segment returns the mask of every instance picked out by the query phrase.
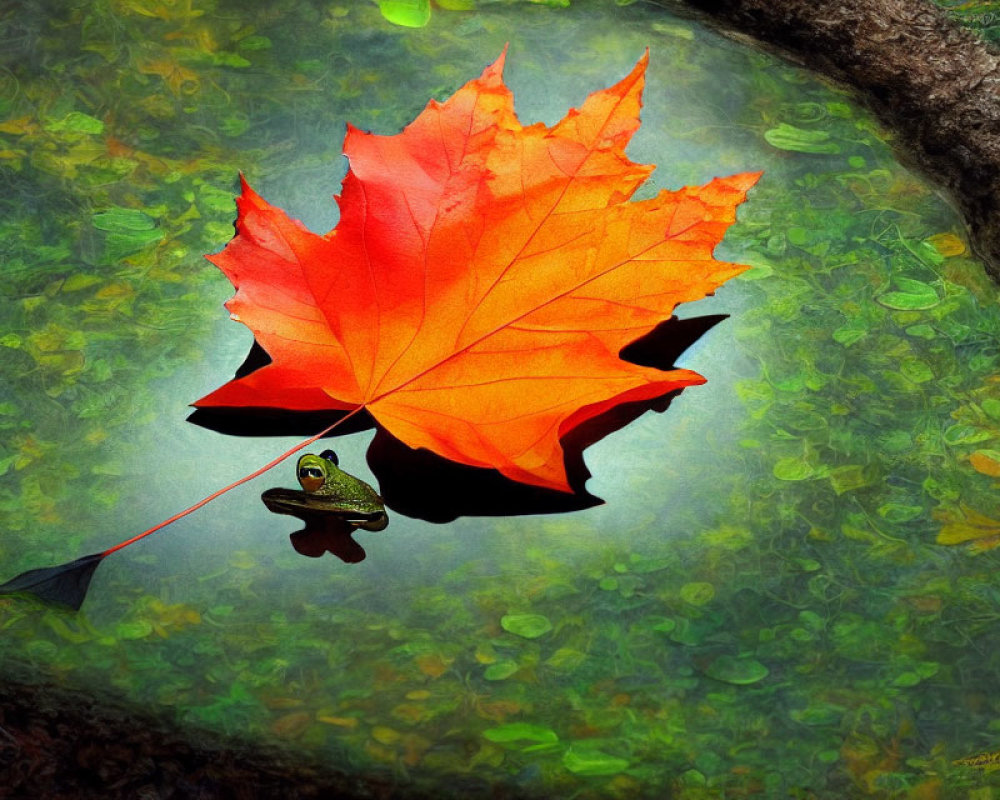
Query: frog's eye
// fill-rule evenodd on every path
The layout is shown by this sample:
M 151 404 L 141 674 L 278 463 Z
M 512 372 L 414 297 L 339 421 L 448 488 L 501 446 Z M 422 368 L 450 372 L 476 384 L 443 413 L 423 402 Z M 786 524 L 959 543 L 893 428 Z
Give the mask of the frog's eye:
M 328 449 L 323 451 L 320 455 L 321 458 L 331 461 L 335 465 L 339 465 L 339 460 L 337 454 L 332 450 Z
M 324 477 L 323 471 L 318 467 L 313 467 L 307 466 L 299 469 L 298 475 L 300 479 L 305 479 L 310 478 L 317 479 L 323 479 Z

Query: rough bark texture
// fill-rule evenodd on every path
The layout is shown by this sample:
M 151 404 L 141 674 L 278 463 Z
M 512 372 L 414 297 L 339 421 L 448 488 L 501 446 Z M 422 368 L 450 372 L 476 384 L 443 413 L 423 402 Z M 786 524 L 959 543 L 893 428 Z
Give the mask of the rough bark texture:
M 896 137 L 901 158 L 948 190 L 967 221 L 972 244 L 995 280 L 1000 278 L 1000 55 L 974 33 L 955 24 L 939 8 L 923 0 L 658 0 L 658 4 L 678 13 L 694 13 L 724 33 L 752 39 L 794 61 L 852 87 Z

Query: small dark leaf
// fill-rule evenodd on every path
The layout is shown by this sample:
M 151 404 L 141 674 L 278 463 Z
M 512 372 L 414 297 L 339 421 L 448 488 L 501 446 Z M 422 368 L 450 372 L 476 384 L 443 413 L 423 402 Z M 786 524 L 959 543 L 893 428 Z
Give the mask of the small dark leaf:
M 79 610 L 85 598 L 88 587 L 94 572 L 104 556 L 104 552 L 85 556 L 66 564 L 29 570 L 0 585 L 0 594 L 26 593 L 31 594 L 46 602 L 66 606 L 74 610 Z

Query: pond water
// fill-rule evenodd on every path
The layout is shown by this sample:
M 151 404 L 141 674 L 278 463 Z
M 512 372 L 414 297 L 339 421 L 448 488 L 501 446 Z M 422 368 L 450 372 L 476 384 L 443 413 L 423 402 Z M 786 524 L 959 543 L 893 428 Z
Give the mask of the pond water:
M 4 19 L 5 67 L 0 76 L 0 242 L 4 278 L 0 292 L 0 578 L 104 549 L 176 512 L 289 448 L 297 438 L 228 436 L 187 423 L 188 405 L 231 377 L 252 341 L 221 307 L 232 287 L 203 257 L 229 241 L 240 170 L 266 198 L 319 232 L 335 225 L 345 123 L 389 135 L 475 76 L 509 44 L 506 72 L 522 121 L 553 123 L 590 92 L 619 80 L 651 48 L 642 127 L 628 151 L 634 161 L 659 165 L 641 196 L 738 172 L 765 171 L 715 255 L 754 267 L 705 300 L 679 307 L 679 315 L 728 314 L 678 361 L 709 379 L 586 450 L 590 491 L 606 503 L 575 513 L 423 522 L 394 513 L 386 532 L 357 534 L 368 555 L 360 564 L 300 557 L 287 541 L 296 521 L 269 514 L 257 498 L 269 486 L 295 486 L 292 460 L 102 564 L 79 614 L 11 597 L 0 598 L 0 677 L 85 689 L 99 702 L 113 697 L 191 728 L 249 737 L 445 796 L 490 783 L 516 793 L 571 797 L 994 797 L 997 778 L 955 760 L 1000 748 L 998 668 L 1000 408 L 997 290 L 967 248 L 960 220 L 933 187 L 898 164 L 876 122 L 846 96 L 806 74 L 642 3 L 484 4 L 472 12 L 437 7 L 421 29 L 391 24 L 373 3 L 108 1 L 63 3 Z M 370 431 L 335 440 L 343 467 L 374 482 L 364 462 Z

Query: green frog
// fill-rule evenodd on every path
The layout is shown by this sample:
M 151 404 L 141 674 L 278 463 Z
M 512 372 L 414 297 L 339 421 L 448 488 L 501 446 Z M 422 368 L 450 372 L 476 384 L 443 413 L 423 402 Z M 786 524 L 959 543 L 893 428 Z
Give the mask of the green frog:
M 305 454 L 297 461 L 296 472 L 302 490 L 275 488 L 265 491 L 260 497 L 271 512 L 296 516 L 308 522 L 310 518 L 318 516 L 331 523 L 335 521 L 348 532 L 359 528 L 370 531 L 380 531 L 388 526 L 388 516 L 382 499 L 370 485 L 339 468 L 338 458 L 332 450 L 326 450 L 319 455 Z

